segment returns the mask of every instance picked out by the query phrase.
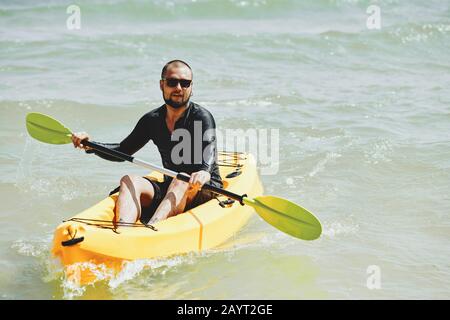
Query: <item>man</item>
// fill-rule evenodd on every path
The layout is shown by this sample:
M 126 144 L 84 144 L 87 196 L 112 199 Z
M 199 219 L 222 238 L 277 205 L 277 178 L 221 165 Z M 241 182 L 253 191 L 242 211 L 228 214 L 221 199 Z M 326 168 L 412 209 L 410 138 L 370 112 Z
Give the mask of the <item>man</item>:
M 192 70 L 186 62 L 179 60 L 174 60 L 167 63 L 164 67 L 161 74 L 160 86 L 165 104 L 147 113 L 140 119 L 132 132 L 119 144 L 102 144 L 105 146 L 132 155 L 140 149 L 151 139 L 156 145 L 161 155 L 163 166 L 173 171 L 188 173 L 191 177 L 189 183 L 164 176 L 164 182 L 160 183 L 137 175 L 127 175 L 121 178 L 116 206 L 116 221 L 127 222 L 135 222 L 139 220 L 145 224 L 153 224 L 159 221 L 178 214 L 212 199 L 215 195 L 200 188 L 209 181 L 215 186 L 222 187 L 217 161 L 215 122 L 210 112 L 197 104 L 190 101 L 193 84 L 193 75 Z M 105 159 L 113 161 L 123 161 L 113 157 L 97 152 L 82 144 L 82 140 L 90 138 L 88 133 L 73 133 L 72 138 L 74 146 L 95 154 Z M 175 141 L 180 132 L 189 132 L 190 138 L 186 144 L 191 148 L 183 149 L 181 153 L 173 152 L 178 149 L 181 142 Z M 201 137 L 198 133 L 201 126 Z M 180 162 L 180 157 L 185 160 Z M 202 151 L 199 159 L 199 151 Z

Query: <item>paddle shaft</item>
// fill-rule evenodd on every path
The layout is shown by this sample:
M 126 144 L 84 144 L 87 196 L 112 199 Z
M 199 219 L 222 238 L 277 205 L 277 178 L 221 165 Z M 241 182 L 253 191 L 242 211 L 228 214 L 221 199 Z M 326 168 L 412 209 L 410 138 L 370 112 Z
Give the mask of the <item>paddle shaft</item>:
M 190 182 L 190 176 L 186 174 L 180 173 L 164 168 L 160 167 L 136 158 L 127 154 L 114 150 L 108 148 L 100 145 L 92 141 L 87 140 L 83 140 L 82 144 L 98 151 L 104 153 L 122 160 L 130 162 L 142 167 L 157 171 L 167 176 L 186 182 Z M 202 186 L 202 189 L 206 189 L 218 194 L 220 194 L 237 201 L 243 205 L 246 195 L 239 195 L 223 189 L 212 185 L 207 183 Z

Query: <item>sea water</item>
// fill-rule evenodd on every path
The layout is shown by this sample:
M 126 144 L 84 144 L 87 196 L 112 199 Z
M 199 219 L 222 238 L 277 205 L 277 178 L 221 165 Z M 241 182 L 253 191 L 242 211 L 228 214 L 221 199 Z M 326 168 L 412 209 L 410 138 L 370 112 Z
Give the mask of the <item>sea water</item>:
M 450 299 L 450 30 L 450 1 L 270 0 L 76 1 L 30 1 L 0 1 L 0 229 L 0 299 L 428 299 Z M 322 238 L 309 242 L 295 239 L 270 226 L 255 214 L 243 229 L 220 247 L 204 252 L 130 263 L 119 275 L 82 288 L 69 283 L 50 253 L 54 229 L 61 222 L 103 199 L 125 173 L 146 174 L 146 170 L 129 164 L 108 162 L 68 146 L 45 145 L 32 139 L 26 132 L 25 119 L 28 112 L 43 112 L 59 120 L 74 131 L 86 131 L 97 141 L 120 142 L 133 128 L 141 115 L 163 104 L 159 84 L 161 68 L 170 59 L 184 59 L 194 68 L 193 100 L 211 111 L 220 130 L 266 131 L 270 150 L 258 149 L 260 174 L 266 193 L 289 199 L 309 209 L 323 222 Z M 160 165 L 160 156 L 151 142 L 135 156 Z M 271 155 L 264 164 L 262 151 Z M 269 163 L 274 170 L 263 170 Z

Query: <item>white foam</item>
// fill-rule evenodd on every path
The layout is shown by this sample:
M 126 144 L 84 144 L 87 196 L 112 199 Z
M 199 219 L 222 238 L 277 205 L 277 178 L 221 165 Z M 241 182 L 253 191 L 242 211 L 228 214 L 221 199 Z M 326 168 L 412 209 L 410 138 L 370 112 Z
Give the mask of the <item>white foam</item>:
M 194 254 L 187 254 L 185 255 L 180 255 L 166 258 L 156 259 L 140 259 L 132 261 L 124 262 L 123 267 L 120 272 L 109 280 L 108 285 L 113 289 L 128 281 L 133 279 L 143 271 L 149 269 L 159 274 L 164 274 L 173 267 L 184 264 L 190 264 L 194 263 Z
M 39 243 L 31 242 L 27 240 L 23 240 L 21 239 L 16 241 L 15 241 L 11 247 L 14 249 L 16 249 L 19 254 L 26 256 L 39 257 L 43 255 L 43 253 L 48 251 L 48 247 L 46 243 Z
M 323 228 L 322 235 L 329 238 L 334 238 L 339 235 L 344 235 L 355 234 L 359 231 L 359 227 L 358 225 L 349 223 L 350 224 L 343 224 L 340 222 L 334 222 L 330 224 L 324 224 Z

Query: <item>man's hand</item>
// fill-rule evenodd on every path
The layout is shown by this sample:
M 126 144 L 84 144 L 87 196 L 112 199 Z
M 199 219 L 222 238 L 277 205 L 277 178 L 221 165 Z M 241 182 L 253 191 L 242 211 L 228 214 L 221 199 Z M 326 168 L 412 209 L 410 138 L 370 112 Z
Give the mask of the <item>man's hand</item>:
M 211 177 L 210 173 L 206 171 L 202 170 L 197 172 L 192 173 L 190 178 L 189 183 L 191 186 L 191 188 L 196 189 L 194 190 L 199 191 L 204 184 L 210 181 Z
M 84 132 L 79 132 L 81 133 L 72 133 L 72 137 L 71 138 L 75 148 L 78 148 L 87 150 L 91 149 L 91 148 L 82 144 L 82 140 L 89 140 L 89 138 L 90 138 L 88 134 Z

